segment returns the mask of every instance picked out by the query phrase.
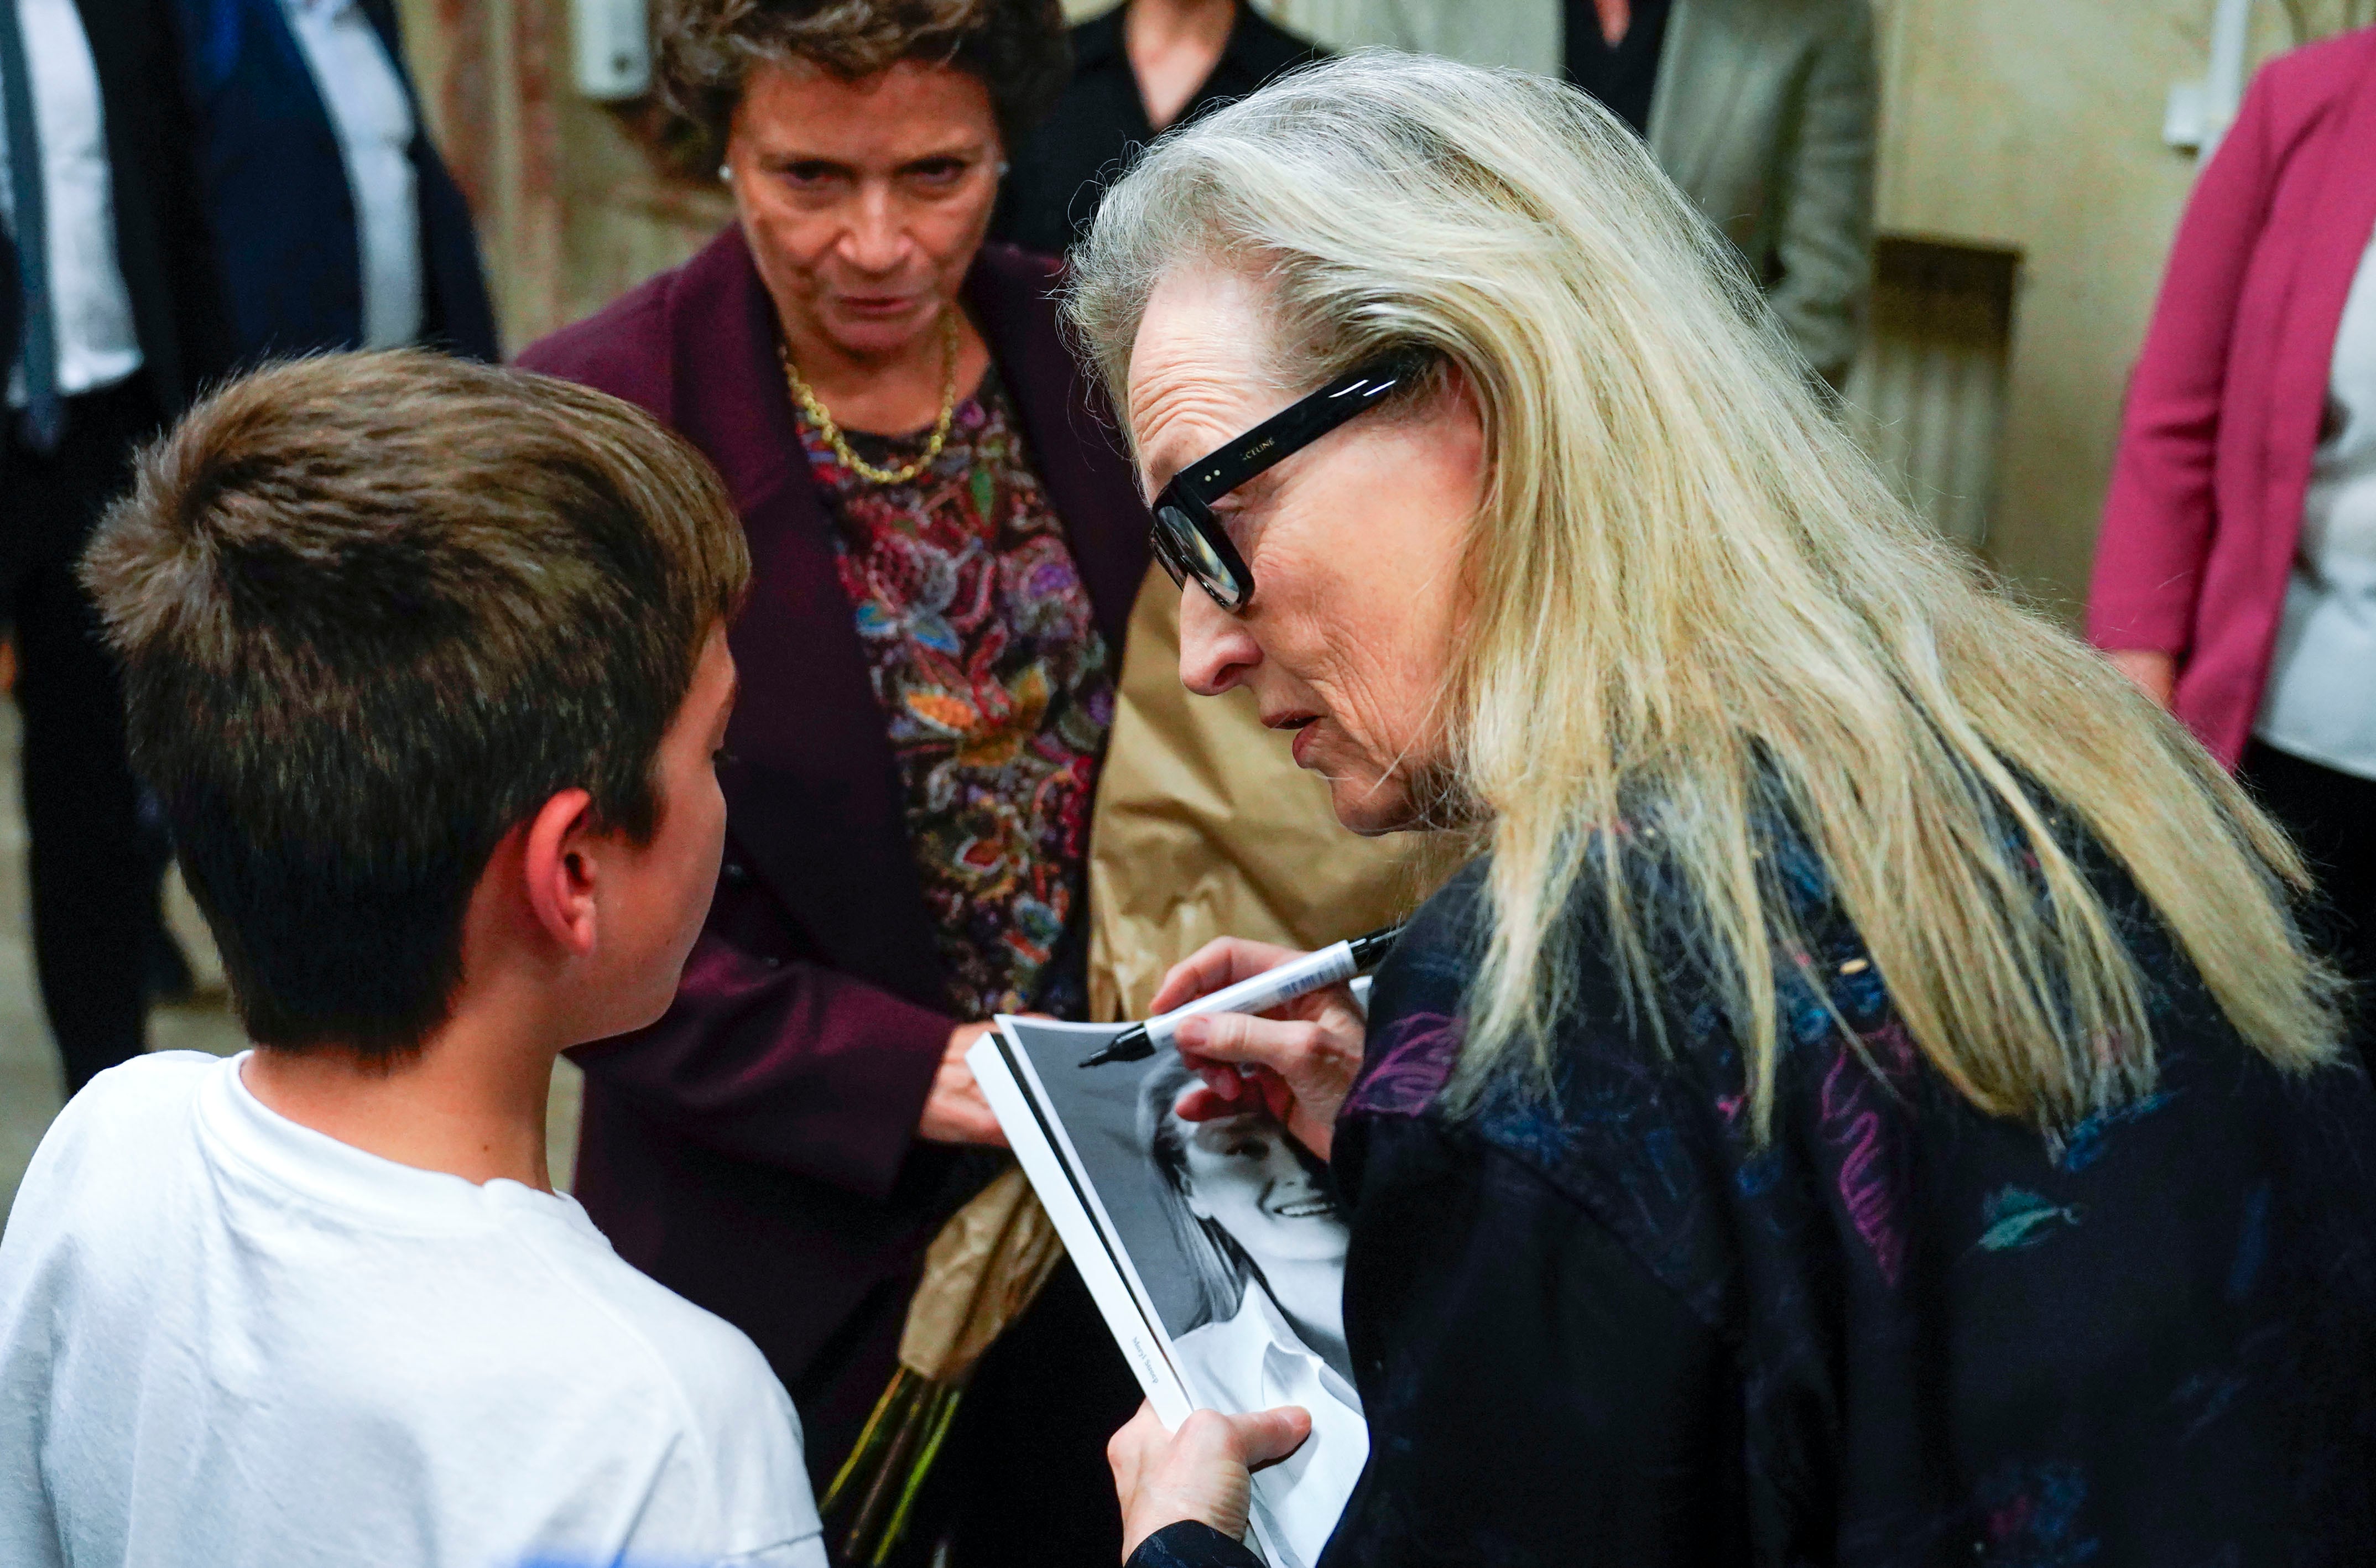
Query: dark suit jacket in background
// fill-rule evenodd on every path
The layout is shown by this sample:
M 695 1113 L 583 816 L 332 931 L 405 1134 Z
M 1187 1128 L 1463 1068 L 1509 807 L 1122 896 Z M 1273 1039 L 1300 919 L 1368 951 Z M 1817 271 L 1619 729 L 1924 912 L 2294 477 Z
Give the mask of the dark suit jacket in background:
M 208 212 L 227 281 L 229 307 L 243 362 L 314 350 L 358 348 L 362 336 L 362 275 L 356 212 L 336 130 L 279 0 L 174 0 L 199 132 L 196 148 Z M 358 0 L 363 13 L 379 34 L 412 102 L 416 129 L 410 151 L 416 176 L 423 292 L 422 342 L 486 361 L 498 358 L 497 341 L 469 211 L 431 139 L 406 65 L 392 0 Z
M 166 0 L 77 0 L 99 82 L 111 176 L 117 258 L 127 289 L 147 388 L 160 414 L 170 419 L 230 364 L 233 354 L 217 271 L 190 160 L 194 131 L 173 48 L 173 29 Z M 14 246 L 0 232 L 0 367 L 14 362 L 22 326 Z M 0 442 L 0 497 L 6 496 L 7 442 Z M 6 503 L 0 498 L 0 526 L 6 526 Z
M 521 365 L 590 385 L 646 408 L 716 464 L 743 519 L 755 569 L 752 596 L 730 636 L 742 686 L 720 775 L 729 805 L 728 863 L 672 1010 L 653 1028 L 575 1053 L 588 1075 L 576 1193 L 625 1259 L 751 1334 L 800 1405 L 812 1471 L 829 1476 L 888 1379 L 923 1246 L 997 1162 L 918 1143 L 913 1134 L 955 1020 L 911 854 L 894 757 L 838 568 L 831 523 L 809 476 L 776 355 L 774 312 L 739 229 L 729 229 L 691 261 L 525 351 Z M 1147 516 L 1096 396 L 1058 338 L 1045 259 L 991 244 L 966 280 L 965 302 L 989 345 L 1117 664 L 1131 605 L 1147 564 Z

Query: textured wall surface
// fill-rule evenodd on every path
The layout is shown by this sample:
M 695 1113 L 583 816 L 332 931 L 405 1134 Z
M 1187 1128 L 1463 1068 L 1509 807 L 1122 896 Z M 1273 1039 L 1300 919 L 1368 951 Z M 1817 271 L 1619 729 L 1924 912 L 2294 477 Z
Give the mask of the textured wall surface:
M 473 203 L 507 350 L 514 351 L 542 334 L 590 313 L 638 280 L 685 257 L 729 219 L 730 209 L 723 189 L 662 179 L 610 113 L 578 97 L 569 85 L 567 0 L 400 0 L 410 51 L 431 121 Z
M 2195 170 L 2193 159 L 2163 147 L 2159 135 L 2168 84 L 2204 73 L 2211 0 L 2121 0 L 2116 4 L 2045 4 L 2038 0 L 1890 0 L 1883 18 L 1886 86 L 1879 218 L 1884 230 L 2012 248 L 2023 253 L 1989 554 L 2002 570 L 2043 601 L 2069 614 L 2082 600 L 2127 373 L 2144 331 L 2171 233 Z
M 2213 0 L 1881 0 L 1886 89 L 1880 217 L 1884 230 L 2018 249 L 2022 255 L 1989 557 L 2042 603 L 2073 618 L 2083 599 L 2128 374 L 2143 338 L 2178 220 L 2198 168 L 2194 156 L 2164 147 L 2160 133 L 2168 86 L 2205 74 Z M 2330 33 L 2365 14 L 2363 0 L 2263 0 L 2256 13 L 2251 55 L 2261 60 L 2293 43 L 2296 25 L 2309 37 Z
M 1997 462 L 2002 429 L 2013 303 L 2019 272 L 2019 256 L 2009 250 L 1922 242 L 1883 233 L 1877 249 L 1871 334 L 1845 390 L 1852 427 L 1937 530 L 1967 548 L 1986 551 L 1998 498 Z

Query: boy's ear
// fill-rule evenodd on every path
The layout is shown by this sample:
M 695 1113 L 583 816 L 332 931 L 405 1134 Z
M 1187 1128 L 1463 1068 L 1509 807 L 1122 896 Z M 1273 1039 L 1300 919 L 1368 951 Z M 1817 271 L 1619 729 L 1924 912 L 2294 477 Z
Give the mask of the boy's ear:
M 529 822 L 522 845 L 525 890 L 536 921 L 552 940 L 576 955 L 592 951 L 596 939 L 595 867 L 589 852 L 594 833 L 591 795 L 581 788 L 555 793 Z

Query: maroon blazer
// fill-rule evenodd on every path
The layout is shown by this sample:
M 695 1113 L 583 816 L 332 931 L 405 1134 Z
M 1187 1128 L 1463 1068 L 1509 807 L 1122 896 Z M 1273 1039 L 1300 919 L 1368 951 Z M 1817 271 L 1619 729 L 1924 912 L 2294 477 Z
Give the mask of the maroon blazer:
M 2130 394 L 2091 586 L 2088 635 L 2102 648 L 2168 651 L 2179 662 L 2173 708 L 2211 751 L 2232 767 L 2250 736 L 2268 675 L 2330 379 L 2334 342 L 2352 281 L 2376 224 L 2376 30 L 2364 30 L 2279 57 L 2261 72 L 2190 202 Z
M 786 1384 L 803 1415 L 811 1470 L 829 1475 L 887 1380 L 922 1251 L 943 1220 L 997 1167 L 992 1157 L 919 1144 L 914 1129 L 956 1019 L 911 858 L 896 764 L 838 569 L 829 520 L 808 474 L 778 360 L 774 312 L 739 228 L 730 228 L 689 262 L 527 350 L 519 363 L 604 390 L 643 407 L 709 457 L 742 516 L 755 570 L 750 600 L 729 636 L 742 681 L 721 778 L 730 814 L 726 861 L 705 929 L 669 1014 L 649 1029 L 574 1052 L 587 1075 L 576 1195 L 626 1260 L 750 1334 Z M 1148 564 L 1148 517 L 1099 397 L 1060 339 L 1051 292 L 1057 264 L 1003 245 L 986 246 L 965 283 L 965 305 L 982 331 L 1087 588 L 1098 626 L 1118 660 L 1133 599 Z

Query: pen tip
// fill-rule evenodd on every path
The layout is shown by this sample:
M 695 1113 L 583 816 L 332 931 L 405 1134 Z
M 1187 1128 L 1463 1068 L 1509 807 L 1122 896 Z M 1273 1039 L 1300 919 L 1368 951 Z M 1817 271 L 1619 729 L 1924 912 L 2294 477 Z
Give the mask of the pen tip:
M 1117 1061 L 1129 1061 L 1148 1053 L 1143 1048 L 1148 1038 L 1145 1026 L 1134 1026 L 1111 1039 L 1105 1045 L 1080 1063 L 1081 1067 L 1096 1066 Z

